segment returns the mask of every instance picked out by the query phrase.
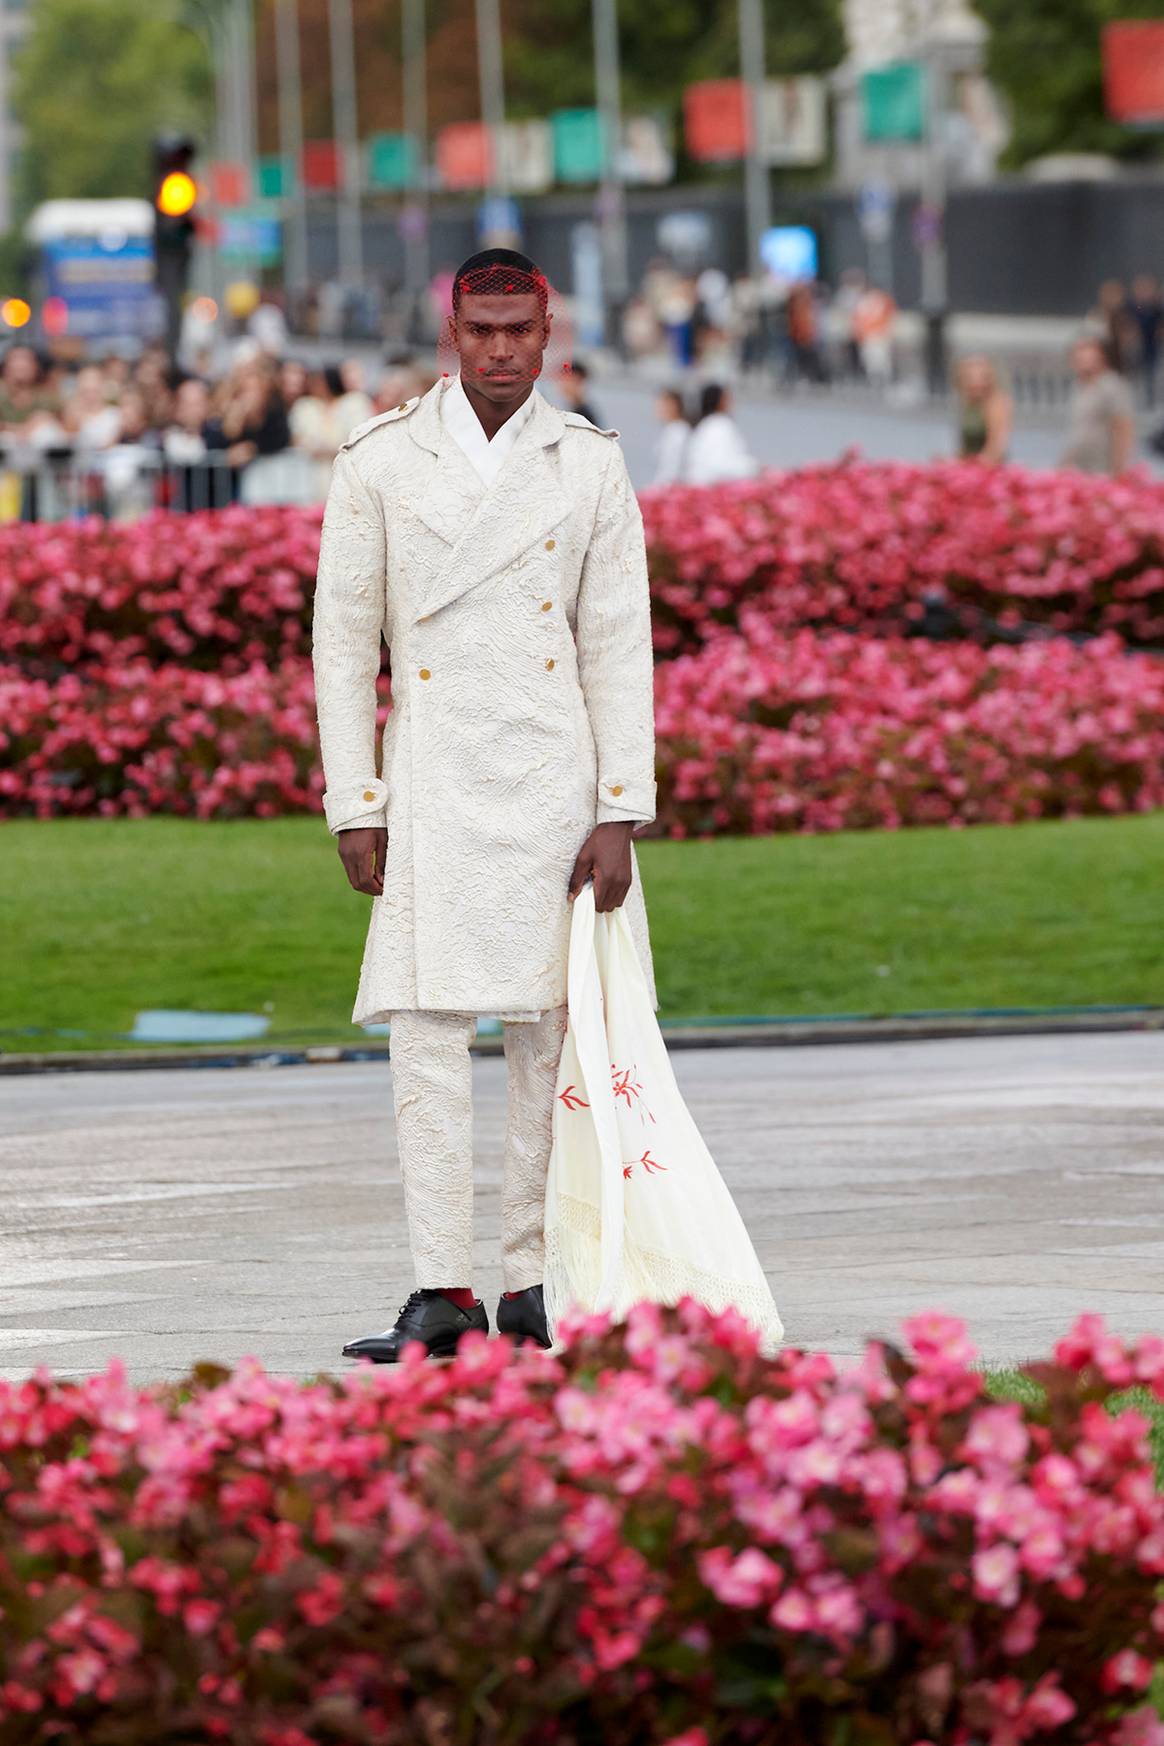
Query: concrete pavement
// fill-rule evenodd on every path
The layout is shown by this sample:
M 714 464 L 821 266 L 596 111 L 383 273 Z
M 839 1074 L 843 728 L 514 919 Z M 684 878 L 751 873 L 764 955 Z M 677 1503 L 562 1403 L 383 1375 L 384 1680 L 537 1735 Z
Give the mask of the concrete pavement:
M 790 1342 L 852 1358 L 869 1334 L 898 1335 L 900 1317 L 933 1306 L 964 1316 L 984 1358 L 998 1364 L 1043 1355 L 1080 1310 L 1101 1310 L 1121 1333 L 1164 1329 L 1164 1034 L 1131 1033 L 678 1051 L 673 1059 L 680 1088 L 742 1212 L 774 1289 Z M 28 1076 L 4 1080 L 0 1121 L 0 1374 L 17 1379 L 43 1361 L 64 1376 L 97 1371 L 119 1353 L 136 1382 L 179 1376 L 199 1357 L 231 1362 L 253 1352 L 272 1370 L 301 1374 L 344 1369 L 343 1339 L 389 1326 L 412 1283 L 392 1125 L 390 1065 L 378 1063 Z M 474 1057 L 477 1285 L 493 1320 L 499 1291 L 499 1191 L 506 1069 L 497 1057 Z

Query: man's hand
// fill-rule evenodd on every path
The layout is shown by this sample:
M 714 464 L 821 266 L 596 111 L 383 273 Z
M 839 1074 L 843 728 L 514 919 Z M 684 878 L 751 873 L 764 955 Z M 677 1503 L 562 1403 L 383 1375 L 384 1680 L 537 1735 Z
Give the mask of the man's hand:
M 573 901 L 589 876 L 593 875 L 596 912 L 606 912 L 621 906 L 630 888 L 632 876 L 631 837 L 634 821 L 610 821 L 596 825 L 578 853 L 568 886 L 568 900 Z
M 356 891 L 375 896 L 382 895 L 388 834 L 386 828 L 357 828 L 338 831 L 339 853 L 351 885 Z

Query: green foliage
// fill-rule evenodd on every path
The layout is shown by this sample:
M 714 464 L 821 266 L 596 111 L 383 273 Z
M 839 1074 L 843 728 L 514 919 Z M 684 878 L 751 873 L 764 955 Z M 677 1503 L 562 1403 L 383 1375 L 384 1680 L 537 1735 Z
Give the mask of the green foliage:
M 1014 167 L 1042 154 L 1066 151 L 1100 152 L 1126 158 L 1164 157 L 1164 136 L 1160 133 L 1130 129 L 1109 119 L 1105 113 L 1102 78 L 1101 33 L 1104 25 L 1121 19 L 1154 18 L 1159 15 L 1159 0 L 1021 0 L 976 0 L 977 10 L 990 29 L 986 71 L 1012 105 L 1013 136 L 1004 162 Z
M 13 105 L 26 133 L 19 202 L 24 211 L 44 199 L 58 197 L 91 198 L 149 195 L 150 140 L 159 131 L 188 131 L 205 141 L 212 112 L 213 79 L 206 46 L 191 27 L 180 22 L 179 12 L 142 0 L 40 0 L 30 12 L 30 32 L 13 68 Z
M 708 5 L 705 0 L 618 0 L 623 105 L 625 109 L 679 108 L 683 86 L 695 80 L 739 76 L 739 47 L 736 5 L 724 3 Z M 507 108 L 514 117 L 538 117 L 557 107 L 582 106 L 595 102 L 591 0 L 556 0 L 552 8 L 536 0 L 526 0 L 518 27 L 508 31 L 505 52 Z M 766 66 L 772 75 L 826 71 L 838 63 L 845 51 L 841 0 L 803 0 L 793 9 L 768 2 L 766 9 Z

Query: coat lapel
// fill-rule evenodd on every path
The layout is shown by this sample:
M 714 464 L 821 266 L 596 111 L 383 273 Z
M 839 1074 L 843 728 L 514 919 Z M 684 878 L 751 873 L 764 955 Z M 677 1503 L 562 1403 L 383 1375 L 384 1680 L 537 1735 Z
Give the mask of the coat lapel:
M 529 546 L 559 526 L 572 507 L 573 499 L 561 482 L 553 448 L 566 429 L 565 420 L 535 389 L 536 407 L 519 434 L 493 486 L 486 488 L 462 450 L 440 421 L 439 396 L 443 389 L 439 383 L 409 422 L 414 438 L 436 455 L 427 485 L 414 507 L 419 517 L 446 545 L 420 587 L 415 618 L 426 618 L 505 568 Z

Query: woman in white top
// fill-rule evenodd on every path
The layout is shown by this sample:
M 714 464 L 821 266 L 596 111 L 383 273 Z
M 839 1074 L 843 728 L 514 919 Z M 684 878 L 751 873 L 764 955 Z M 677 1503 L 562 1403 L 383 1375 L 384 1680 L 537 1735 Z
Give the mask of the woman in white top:
M 372 401 L 362 389 L 347 389 L 340 366 L 328 363 L 312 374 L 310 392 L 297 398 L 288 413 L 294 447 L 310 454 L 317 463 L 317 490 L 320 501 L 326 496 L 335 455 L 357 425 L 372 415 Z
M 759 467 L 730 413 L 731 400 L 729 390 L 718 384 L 705 384 L 700 395 L 700 415 L 687 443 L 683 477 L 688 484 L 709 485 L 753 476 Z
M 681 391 L 674 388 L 661 390 L 656 400 L 655 408 L 662 427 L 656 450 L 656 465 L 652 484 L 656 486 L 678 483 L 684 477 L 684 461 L 691 434 L 691 428 Z

